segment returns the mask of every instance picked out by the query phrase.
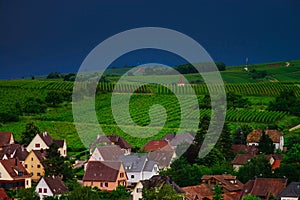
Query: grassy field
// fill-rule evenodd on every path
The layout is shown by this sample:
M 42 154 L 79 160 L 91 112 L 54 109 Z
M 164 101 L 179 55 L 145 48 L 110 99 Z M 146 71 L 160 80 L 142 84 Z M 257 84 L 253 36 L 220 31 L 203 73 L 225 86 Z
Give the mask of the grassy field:
M 226 90 L 240 94 L 249 99 L 251 106 L 246 108 L 234 110 L 228 110 L 226 118 L 230 125 L 233 134 L 236 127 L 245 123 L 249 124 L 253 127 L 274 125 L 272 124 L 278 124 L 281 129 L 286 130 L 300 123 L 299 117 L 292 116 L 288 113 L 280 112 L 272 112 L 266 111 L 269 102 L 274 100 L 280 91 L 284 91 L 288 89 L 294 90 L 299 97 L 300 95 L 300 85 L 299 81 L 300 69 L 300 61 L 291 61 L 291 66 L 286 67 L 284 62 L 255 65 L 256 70 L 266 70 L 271 78 L 264 80 L 252 80 L 246 71 L 242 71 L 243 66 L 232 67 L 228 67 L 226 71 L 221 72 L 223 78 L 226 85 Z M 123 132 L 122 128 L 127 128 L 132 125 L 127 121 L 127 116 L 120 113 L 118 117 L 121 121 L 120 127 L 116 123 L 111 110 L 111 93 L 101 92 L 96 96 L 96 103 L 95 107 L 99 124 L 105 134 L 117 134 L 125 138 L 134 146 L 141 147 L 150 139 L 159 139 L 167 133 L 177 132 L 180 123 L 181 113 L 180 109 L 191 106 L 195 106 L 188 100 L 179 105 L 177 98 L 159 86 L 150 86 L 152 94 L 135 94 L 131 97 L 130 106 L 130 116 L 137 125 L 142 127 L 147 126 L 150 122 L 149 109 L 154 105 L 158 104 L 164 107 L 167 113 L 167 120 L 163 127 L 157 125 L 148 130 L 159 134 L 148 138 L 137 138 Z M 32 121 L 38 125 L 42 131 L 48 131 L 55 139 L 64 138 L 67 140 L 69 149 L 72 154 L 82 150 L 84 146 L 79 137 L 73 122 L 72 105 L 70 102 L 65 102 L 59 106 L 54 108 L 48 107 L 45 113 L 33 115 L 27 115 L 21 116 L 19 122 L 13 122 L 5 124 L 0 124 L 0 131 L 9 131 L 13 132 L 17 140 L 25 129 L 25 124 Z M 59 80 L 16 80 L 4 81 L 0 81 L 1 104 L 0 105 L 0 112 L 9 112 L 14 110 L 17 102 L 21 103 L 25 102 L 27 98 L 32 97 L 44 99 L 48 92 L 54 90 L 71 92 L 73 88 L 73 83 Z M 200 113 L 195 111 L 189 113 L 182 117 L 186 120 L 195 120 L 201 115 L 206 114 L 210 114 L 210 110 L 200 110 Z M 201 101 L 204 95 L 207 91 L 204 84 L 193 85 L 197 92 L 198 101 Z M 201 77 L 193 74 L 189 74 L 185 77 L 190 81 L 201 81 Z M 161 81 L 171 78 L 174 83 L 178 82 L 179 76 L 160 76 Z M 132 126 L 133 134 L 138 134 L 140 129 Z M 174 88 L 185 93 L 185 87 Z M 117 80 L 118 76 L 112 76 L 113 80 Z M 118 69 L 118 73 L 124 72 L 123 69 Z M 147 76 L 141 76 L 146 82 Z M 160 115 L 160 110 L 153 114 Z M 95 139 L 96 135 L 87 136 Z M 122 102 L 119 103 L 120 109 L 123 105 Z M 129 78 L 127 83 L 132 85 Z M 129 85 L 122 88 L 128 89 Z M 185 127 L 187 131 L 190 127 Z M 127 94 L 118 94 L 121 95 L 129 95 Z M 250 65 L 249 68 L 254 67 Z

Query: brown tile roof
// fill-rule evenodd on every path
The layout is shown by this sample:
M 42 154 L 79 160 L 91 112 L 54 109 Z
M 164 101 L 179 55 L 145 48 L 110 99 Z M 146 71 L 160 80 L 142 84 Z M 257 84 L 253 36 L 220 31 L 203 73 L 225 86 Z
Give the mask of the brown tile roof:
M 22 145 L 18 144 L 11 144 L 2 148 L 4 149 L 1 151 L 0 152 L 0 159 L 2 159 L 6 154 L 7 158 L 17 158 L 21 161 L 24 161 L 28 154 L 29 154 L 27 150 Z
M 157 150 L 159 151 L 155 151 L 149 152 L 148 159 L 153 161 L 157 162 L 159 167 L 162 168 L 169 167 L 172 161 L 172 160 L 175 150 L 163 151 L 165 150 Z
M 279 160 L 275 160 L 272 166 L 272 170 L 274 170 L 280 167 L 281 163 L 281 161 Z
M 124 155 L 124 153 L 121 148 L 117 145 L 108 145 L 106 146 L 101 146 L 97 147 L 97 149 L 100 153 L 103 158 L 103 160 L 108 161 L 112 160 L 117 161 L 121 155 Z
M 98 135 L 98 136 L 97 140 L 92 143 L 89 147 L 90 149 L 95 147 L 99 144 L 110 144 L 114 143 L 114 144 L 119 146 L 123 149 L 131 149 L 132 147 L 125 139 L 119 136 L 115 135 L 107 135 L 109 136 L 102 135 Z
M 275 196 L 279 196 L 277 195 L 285 188 L 287 183 L 287 179 L 273 178 L 257 178 L 253 181 L 253 185 L 251 180 L 250 184 L 246 183 L 247 188 L 244 188 L 244 196 L 250 193 L 252 195 L 264 198 L 267 198 L 271 193 Z M 246 191 L 247 189 L 247 193 Z
M 207 198 L 212 200 L 213 192 L 210 187 L 206 184 L 200 184 L 200 185 L 184 187 L 183 186 L 182 190 L 185 191 L 187 199 L 190 200 L 194 200 L 196 196 L 199 199 Z
M 244 154 L 237 154 L 232 162 L 233 165 L 243 165 L 249 161 L 254 157 L 254 155 Z
M 258 130 L 254 130 L 247 135 L 247 142 L 257 142 L 255 143 L 259 142 L 260 139 L 262 135 L 262 130 L 260 129 Z M 280 136 L 282 136 L 282 132 L 281 134 L 278 130 L 265 130 L 265 133 L 271 138 L 274 143 L 279 143 L 280 141 Z
M 16 157 L 11 159 L 4 160 L 0 160 L 0 162 L 3 166 L 5 169 L 13 179 L 17 179 L 28 178 L 31 176 L 29 174 L 23 166 Z M 17 173 L 20 172 L 20 174 Z
M 12 199 L 8 197 L 10 196 L 8 196 L 3 188 L 0 188 L 0 199 L 3 200 L 9 200 Z
M 228 191 L 230 192 L 241 191 L 242 191 L 244 185 L 238 180 L 237 180 L 236 176 L 233 176 L 229 174 L 224 174 L 222 175 L 204 175 L 201 180 L 202 180 L 203 183 L 208 183 L 208 180 L 213 180 L 211 179 L 217 180 L 217 181 L 222 183 L 222 187 Z
M 252 146 L 240 144 L 233 144 L 232 147 L 232 151 L 235 153 L 239 153 L 243 152 L 245 153 L 254 155 L 257 154 L 258 150 L 256 146 Z
M 51 143 L 53 143 L 53 140 L 51 136 L 46 132 L 42 133 L 39 134 L 39 135 L 41 139 L 45 142 L 47 146 L 50 146 Z
M 43 177 L 43 178 L 54 195 L 55 194 L 60 194 L 68 192 L 68 189 L 64 184 L 61 178 L 57 177 Z
M 151 140 L 141 149 L 147 152 L 149 152 L 159 150 L 168 145 L 168 142 L 165 140 Z
M 53 140 L 53 142 L 57 144 L 59 148 L 62 148 L 64 145 L 64 140 Z
M 89 161 L 87 164 L 86 170 L 83 179 L 83 181 L 100 181 L 115 182 L 117 179 L 120 167 L 121 167 L 122 163 L 118 161 Z
M 33 152 L 36 156 L 40 162 L 44 160 L 45 158 L 46 160 L 46 156 L 47 152 L 46 150 L 32 150 Z
M 0 132 L 0 147 L 2 147 L 10 144 L 10 139 L 12 135 L 12 132 Z

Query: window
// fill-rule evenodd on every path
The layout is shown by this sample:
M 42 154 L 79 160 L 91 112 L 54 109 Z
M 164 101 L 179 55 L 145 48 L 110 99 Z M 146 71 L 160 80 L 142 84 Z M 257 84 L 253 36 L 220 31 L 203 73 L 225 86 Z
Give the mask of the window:
M 102 182 L 102 187 L 108 187 L 108 182 Z
M 123 178 L 124 177 L 124 173 L 120 173 L 120 178 Z
M 25 166 L 26 169 L 28 167 L 26 163 Z
M 142 188 L 137 188 L 136 191 L 137 193 L 141 193 L 142 192 Z
M 66 150 L 64 150 L 64 155 L 66 155 Z
M 26 185 L 28 186 L 29 185 L 29 181 L 27 179 L 26 181 Z
M 23 172 L 22 171 L 18 171 L 18 176 L 22 176 L 23 174 Z
M 41 176 L 41 175 L 38 171 L 37 176 Z
M 44 188 L 44 193 L 47 193 L 47 188 Z
M 2 175 L 0 171 L 0 178 L 2 178 Z
M 36 143 L 35 146 L 36 148 L 40 148 L 40 144 L 38 143 Z
M 39 193 L 42 193 L 42 188 L 40 188 L 38 189 Z
M 31 161 L 33 161 L 33 157 L 32 156 Z
M 132 180 L 135 176 L 133 175 L 131 175 Z
M 40 165 L 38 163 L 37 168 L 40 168 Z

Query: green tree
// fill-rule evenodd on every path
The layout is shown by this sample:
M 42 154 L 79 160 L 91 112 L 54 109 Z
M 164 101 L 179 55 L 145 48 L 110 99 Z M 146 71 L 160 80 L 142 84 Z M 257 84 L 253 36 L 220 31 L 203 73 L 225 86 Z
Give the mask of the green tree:
M 278 178 L 282 178 L 284 177 L 288 178 L 288 182 L 299 182 L 300 180 L 300 168 L 299 164 L 293 163 L 286 163 L 282 162 L 279 168 L 275 169 L 274 174 L 274 176 Z
M 25 130 L 26 131 L 22 132 L 21 137 L 21 144 L 25 145 L 26 146 L 30 143 L 35 136 L 40 133 L 40 131 L 39 127 L 34 124 L 33 122 L 30 122 L 26 124 Z
M 254 196 L 250 194 L 248 194 L 248 195 L 243 197 L 242 200 L 262 200 L 258 197 Z
M 247 98 L 243 98 L 243 96 L 241 95 L 236 94 L 233 92 L 229 92 L 226 94 L 227 98 L 227 108 L 229 109 L 244 108 L 250 105 L 250 103 L 248 99 Z
M 216 144 L 216 148 L 221 152 L 227 152 L 223 154 L 226 159 L 228 160 L 233 158 L 232 145 L 232 140 L 228 123 L 224 123 L 223 129 L 219 138 Z
M 99 197 L 98 190 L 95 190 L 90 187 L 84 187 L 81 186 L 70 192 L 67 198 L 69 199 L 67 200 L 88 200 L 86 199 L 96 200 L 100 199 Z
M 156 188 L 147 189 L 143 189 L 143 199 L 148 200 L 182 200 L 182 196 L 181 196 L 178 194 L 176 192 L 170 185 L 165 185 L 167 184 L 160 186 L 159 186 L 155 189 Z M 158 192 L 157 190 L 158 188 Z
M 237 176 L 240 181 L 244 183 L 245 183 L 250 180 L 252 180 L 256 177 L 266 177 L 264 178 L 272 177 L 272 171 L 271 166 L 268 160 L 262 155 L 255 157 L 241 167 L 240 168 Z
M 24 107 L 23 105 L 22 111 L 26 113 L 33 114 L 44 113 L 46 111 L 47 107 L 47 106 L 44 101 L 39 98 L 29 97 L 31 98 L 26 99 L 25 103 L 24 101 Z
M 224 198 L 222 194 L 222 190 L 221 186 L 217 183 L 214 188 L 213 196 L 213 200 L 223 200 Z
M 294 144 L 287 152 L 284 157 L 283 160 L 284 163 L 292 163 L 299 164 L 300 162 L 300 144 Z
M 55 107 L 59 105 L 59 104 L 63 102 L 63 98 L 62 94 L 56 91 L 52 91 L 48 92 L 46 97 L 45 100 L 50 106 Z
M 47 77 L 47 79 L 56 79 L 61 77 L 59 73 L 57 72 L 51 72 Z
M 258 151 L 261 153 L 268 154 L 272 154 L 274 153 L 275 145 L 274 145 L 272 140 L 265 132 L 264 130 L 260 139 L 258 147 Z
M 297 98 L 294 91 L 293 90 L 290 90 L 286 91 L 282 91 L 279 96 L 275 99 L 275 101 L 270 102 L 268 109 L 270 110 L 277 111 L 284 111 L 289 112 L 294 115 L 299 116 L 300 116 L 300 102 Z
M 47 151 L 46 159 L 44 160 L 43 161 L 45 173 L 45 176 L 53 176 L 51 175 L 63 177 L 63 181 L 70 180 L 74 177 L 72 166 L 71 168 L 71 163 L 59 154 L 58 149 L 58 147 L 56 143 L 52 143 Z
M 244 135 L 242 130 L 240 126 L 238 127 L 237 127 L 234 139 L 234 144 L 245 144 L 242 142 L 246 141 L 244 139 Z
M 30 188 L 26 189 L 23 188 L 19 189 L 18 189 L 16 194 L 18 199 L 23 200 L 38 200 L 40 199 L 38 194 L 35 190 L 35 188 Z

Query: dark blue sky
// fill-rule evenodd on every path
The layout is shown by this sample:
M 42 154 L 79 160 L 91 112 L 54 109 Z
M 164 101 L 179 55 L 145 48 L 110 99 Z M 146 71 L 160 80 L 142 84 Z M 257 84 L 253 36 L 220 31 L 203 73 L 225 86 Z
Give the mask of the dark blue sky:
M 29 0 L 25 1 L 7 0 L 0 0 L 0 79 L 19 78 L 23 76 L 47 74 L 53 71 L 64 72 L 76 72 L 84 58 L 94 47 L 107 38 L 122 31 L 133 28 L 150 26 L 170 28 L 186 34 L 199 42 L 216 61 L 222 61 L 229 65 L 237 65 L 244 64 L 247 55 L 250 63 L 254 63 L 300 59 L 300 0 L 193 0 L 184 2 L 172 0 L 96 0 L 66 0 L 62 1 L 48 0 Z M 136 60 L 128 60 L 128 64 L 135 64 Z

